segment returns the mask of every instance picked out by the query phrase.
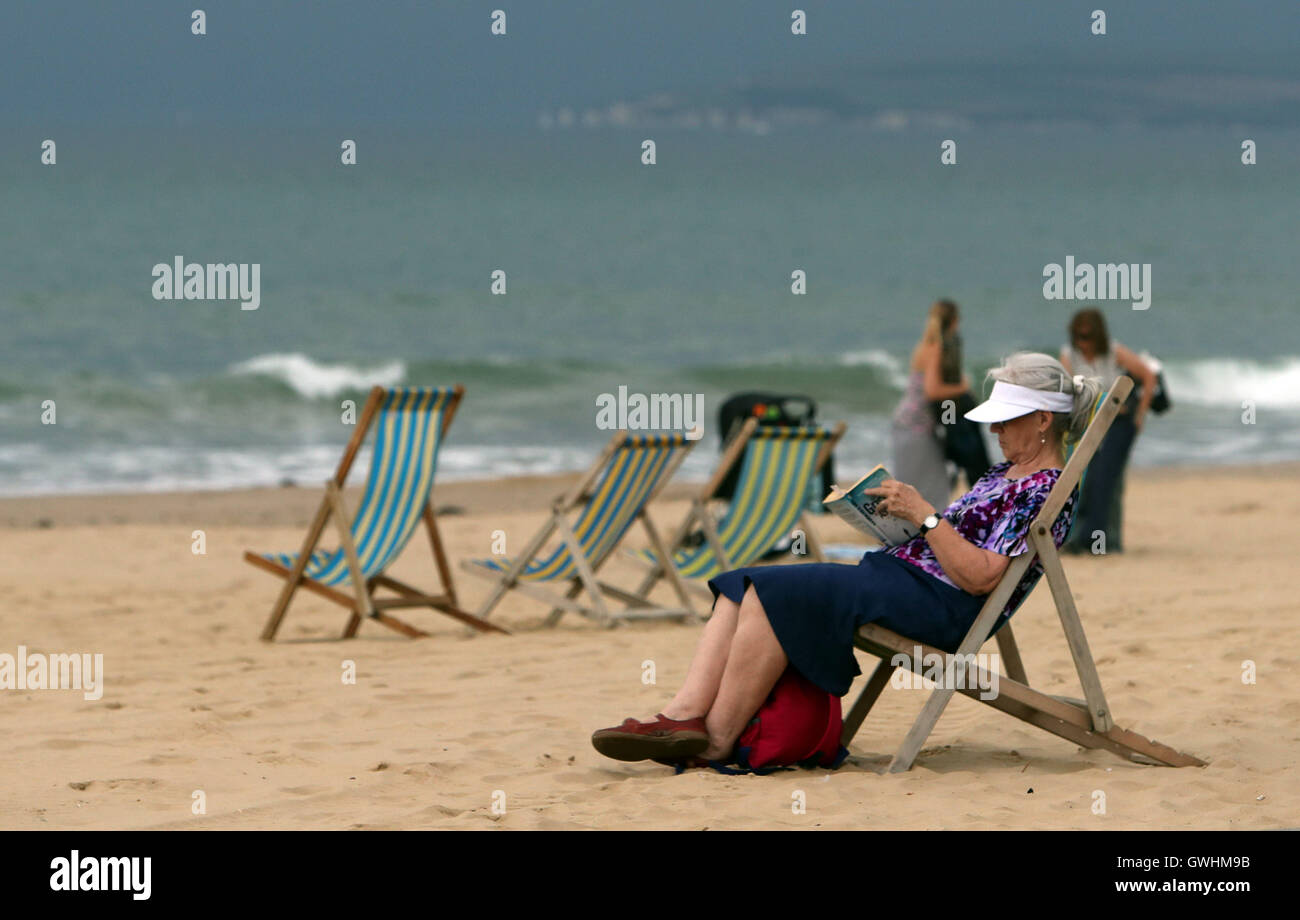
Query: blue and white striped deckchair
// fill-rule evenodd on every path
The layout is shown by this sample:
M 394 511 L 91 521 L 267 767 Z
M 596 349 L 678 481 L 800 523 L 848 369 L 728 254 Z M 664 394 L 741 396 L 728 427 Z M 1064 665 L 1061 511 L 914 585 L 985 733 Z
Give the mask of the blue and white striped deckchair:
M 779 541 L 790 535 L 797 522 L 802 522 L 803 539 L 792 544 L 793 551 L 819 562 L 825 560 L 805 512 L 810 488 L 818 471 L 822 470 L 845 429 L 843 422 L 833 428 L 758 426 L 757 419 L 749 419 L 726 449 L 712 478 L 692 501 L 692 507 L 668 545 L 673 548 L 672 567 L 702 595 L 710 594 L 700 582 L 728 570 L 749 565 L 766 555 Z M 741 465 L 729 506 L 721 519 L 715 522 L 707 504 L 716 498 L 717 490 L 737 463 Z M 636 592 L 643 597 L 668 572 L 653 549 L 632 554 L 652 569 Z M 683 548 L 683 541 L 698 526 L 706 538 L 697 546 Z
M 428 635 L 384 612 L 389 608 L 429 606 L 483 630 L 504 631 L 460 610 L 430 501 L 439 447 L 463 395 L 462 386 L 448 388 L 373 388 L 334 477 L 326 482 L 326 494 L 299 553 L 244 553 L 248 562 L 287 579 L 260 638 L 272 641 L 299 585 L 352 610 L 343 638 L 354 636 L 364 616 L 410 636 Z M 444 593 L 430 596 L 386 574 L 386 569 L 400 554 L 421 522 L 426 526 Z M 372 424 L 376 432 L 369 475 L 355 516 L 350 516 L 343 504 L 342 489 L 350 467 Z M 340 547 L 334 550 L 315 549 L 331 516 L 339 533 Z M 398 597 L 375 598 L 374 589 L 383 586 Z M 350 584 L 351 594 L 339 589 Z
M 644 525 L 652 545 L 662 553 L 663 545 L 644 507 L 669 480 L 695 443 L 680 434 L 639 435 L 621 431 L 615 434 L 591 469 L 572 490 L 556 500 L 547 523 L 514 559 L 497 557 L 462 562 L 464 569 L 497 582 L 476 614 L 485 619 L 508 591 L 514 589 L 554 605 L 546 625 L 554 625 L 566 611 L 574 611 L 611 625 L 624 618 L 684 617 L 692 614 L 683 589 L 678 585 L 683 608 L 658 608 L 631 592 L 597 580 L 595 574 L 637 519 Z M 629 604 L 628 609 L 612 614 L 605 604 L 603 593 Z M 544 583 L 569 583 L 563 595 L 544 587 Z M 548 554 L 542 555 L 543 547 L 556 534 L 560 541 Z M 575 598 L 585 587 L 591 603 L 583 604 Z M 568 518 L 576 509 L 579 513 L 571 525 Z

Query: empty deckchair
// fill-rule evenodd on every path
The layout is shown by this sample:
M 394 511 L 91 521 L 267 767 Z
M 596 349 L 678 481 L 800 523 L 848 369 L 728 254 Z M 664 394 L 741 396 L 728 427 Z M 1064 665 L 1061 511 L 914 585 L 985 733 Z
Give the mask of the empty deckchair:
M 841 423 L 830 429 L 815 427 L 759 427 L 756 419 L 750 418 L 727 447 L 714 474 L 693 499 L 690 510 L 667 544 L 673 551 L 671 565 L 701 597 L 712 595 L 700 582 L 728 570 L 752 564 L 760 559 L 801 521 L 809 556 L 816 561 L 825 561 L 805 512 L 812 478 L 823 468 L 846 427 Z M 633 552 L 632 556 L 652 568 L 635 593 L 643 597 L 667 572 L 662 556 L 650 549 Z M 725 514 L 716 522 L 707 504 L 716 497 L 717 490 L 737 463 L 741 465 L 733 494 Z M 691 548 L 683 545 L 696 526 L 704 532 L 704 542 Z
M 354 637 L 364 616 L 411 637 L 428 635 L 385 612 L 392 608 L 428 606 L 482 630 L 505 631 L 460 610 L 430 501 L 438 450 L 463 394 L 463 388 L 372 388 L 334 477 L 326 482 L 326 493 L 299 553 L 289 554 L 245 552 L 245 560 L 286 580 L 260 638 L 272 641 L 299 585 L 352 611 L 342 637 Z M 386 570 L 402 551 L 418 525 L 424 523 L 443 588 L 441 594 L 429 595 L 386 574 Z M 369 475 L 355 516 L 350 516 L 343 502 L 342 485 L 372 424 L 376 432 Z M 335 524 L 341 546 L 331 551 L 315 549 L 330 518 Z M 389 589 L 396 597 L 377 598 L 373 594 L 378 587 Z
M 485 619 L 507 592 L 513 589 L 554 605 L 545 623 L 553 626 L 566 611 L 578 612 L 612 626 L 624 618 L 683 617 L 692 614 L 680 579 L 674 581 L 682 608 L 659 608 L 631 592 L 597 580 L 595 574 L 635 521 L 640 520 L 655 551 L 663 555 L 664 547 L 644 508 L 670 478 L 695 443 L 680 435 L 635 435 L 621 430 L 614 435 L 589 472 L 569 492 L 554 501 L 548 521 L 514 558 L 492 558 L 462 562 L 467 571 L 495 580 L 496 584 L 476 614 Z M 625 610 L 611 613 L 604 600 L 605 593 L 629 606 Z M 548 555 L 540 555 L 548 539 L 558 534 L 558 543 Z M 545 587 L 546 583 L 568 585 L 562 594 Z M 576 599 L 585 588 L 588 604 Z M 568 517 L 575 511 L 579 513 L 571 525 Z
M 1205 765 L 1201 760 L 1117 726 L 1112 717 L 1050 529 L 1131 389 L 1133 381 L 1122 375 L 1112 386 L 1065 465 L 1064 469 L 1030 528 L 1029 549 L 1013 559 L 953 656 L 873 623 L 859 629 L 855 645 L 881 658 L 844 722 L 842 741 L 847 747 L 891 677 L 896 659 L 920 674 L 926 655 L 944 655 L 952 668 L 942 686 L 933 690 L 890 764 L 890 773 L 909 770 L 953 693 L 958 691 L 1085 748 L 1102 748 L 1137 762 L 1174 766 Z M 1008 621 L 995 634 L 1007 675 L 998 677 L 998 693 L 990 699 L 982 699 L 980 687 L 992 687 L 990 677 L 973 659 L 990 635 L 1013 590 L 1036 556 L 1041 561 L 1085 697 L 1079 700 L 1032 690 Z M 965 674 L 957 681 L 958 669 L 964 665 Z M 967 688 L 954 690 L 954 683 Z

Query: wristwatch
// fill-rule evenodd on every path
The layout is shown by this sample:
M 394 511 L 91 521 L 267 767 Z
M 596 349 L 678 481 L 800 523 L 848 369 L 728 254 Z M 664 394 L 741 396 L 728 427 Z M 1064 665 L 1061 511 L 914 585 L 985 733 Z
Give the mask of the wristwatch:
M 942 519 L 937 513 L 932 513 L 924 519 L 920 527 L 919 534 L 923 536 L 938 526 Z

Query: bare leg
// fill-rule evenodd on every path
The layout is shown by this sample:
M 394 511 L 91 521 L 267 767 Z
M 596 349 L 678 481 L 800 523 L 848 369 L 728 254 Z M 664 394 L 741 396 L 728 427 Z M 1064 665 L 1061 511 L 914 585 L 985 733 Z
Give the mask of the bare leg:
M 709 711 L 717 695 L 737 627 L 740 606 L 720 594 L 716 601 L 712 615 L 706 624 L 682 687 L 662 712 L 668 719 L 681 720 L 702 716 Z
M 758 710 L 786 668 L 788 661 L 754 589 L 751 585 L 744 595 L 739 610 L 739 617 L 715 698 L 707 711 L 706 724 L 711 743 L 701 756 L 706 759 L 721 760 L 731 753 L 735 742 L 747 723 Z

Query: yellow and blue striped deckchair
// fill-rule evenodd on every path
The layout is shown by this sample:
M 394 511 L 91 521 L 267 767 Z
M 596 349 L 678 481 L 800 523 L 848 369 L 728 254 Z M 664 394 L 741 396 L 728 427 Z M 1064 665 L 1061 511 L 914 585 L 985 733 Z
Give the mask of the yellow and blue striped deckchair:
M 554 605 L 546 623 L 553 626 L 566 611 L 574 611 L 611 625 L 624 618 L 683 617 L 692 614 L 683 589 L 678 585 L 683 608 L 658 608 L 631 592 L 597 580 L 595 574 L 637 520 L 644 525 L 652 545 L 662 552 L 663 545 L 644 507 L 669 480 L 695 443 L 680 434 L 641 435 L 620 431 L 614 435 L 590 470 L 571 491 L 557 499 L 546 524 L 516 557 L 467 560 L 461 564 L 468 571 L 497 582 L 476 615 L 485 619 L 508 591 L 514 589 Z M 624 602 L 629 608 L 612 614 L 604 602 L 604 593 Z M 560 541 L 547 555 L 541 553 L 548 540 L 557 533 Z M 563 596 L 545 587 L 545 583 L 569 584 Z M 575 598 L 585 587 L 591 603 L 583 604 Z M 570 526 L 569 515 L 577 509 L 579 513 Z
M 757 419 L 749 419 L 727 448 L 712 478 L 692 501 L 692 507 L 668 545 L 674 548 L 671 567 L 682 577 L 693 581 L 692 587 L 705 596 L 710 593 L 699 583 L 724 571 L 755 563 L 792 531 L 798 521 L 803 523 L 804 545 L 795 544 L 795 551 L 825 561 L 805 513 L 812 478 L 823 468 L 844 431 L 843 422 L 833 428 L 758 426 Z M 741 465 L 733 494 L 725 514 L 716 523 L 707 505 L 736 462 Z M 637 593 L 643 597 L 667 571 L 660 555 L 649 549 L 632 554 L 652 568 Z M 699 546 L 682 548 L 682 542 L 696 526 L 702 529 L 706 539 Z
M 363 617 L 371 618 L 410 637 L 428 635 L 384 612 L 389 608 L 429 606 L 483 630 L 504 631 L 459 609 L 449 569 L 430 502 L 438 450 L 463 395 L 463 388 L 373 388 L 334 477 L 326 482 L 326 494 L 299 553 L 244 553 L 247 562 L 287 579 L 260 638 L 272 641 L 299 585 L 352 610 L 343 638 L 354 637 Z M 430 596 L 386 574 L 386 569 L 400 554 L 422 521 L 427 529 L 444 593 Z M 342 490 L 347 474 L 372 424 L 376 432 L 369 475 L 355 516 L 350 516 L 343 504 Z M 331 516 L 339 533 L 340 547 L 334 550 L 315 549 Z M 386 587 L 397 597 L 374 598 L 375 587 Z M 351 595 L 339 589 L 350 584 Z

